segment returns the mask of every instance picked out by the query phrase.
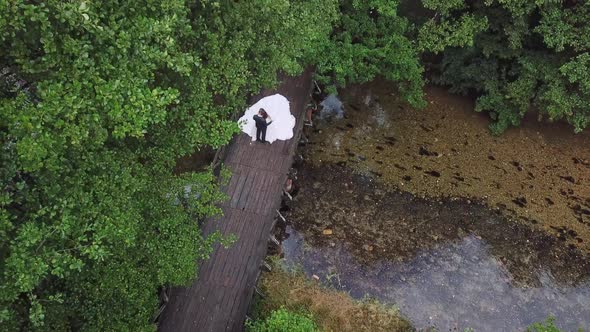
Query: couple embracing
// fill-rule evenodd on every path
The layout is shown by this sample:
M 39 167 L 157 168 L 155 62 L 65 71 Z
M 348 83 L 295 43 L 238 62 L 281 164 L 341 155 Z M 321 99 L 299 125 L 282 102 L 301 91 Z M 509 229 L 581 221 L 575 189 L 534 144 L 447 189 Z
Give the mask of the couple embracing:
M 263 108 L 260 108 L 257 115 L 252 116 L 255 122 L 256 130 L 256 142 L 270 143 L 266 141 L 266 134 L 267 128 L 272 122 L 271 118 Z

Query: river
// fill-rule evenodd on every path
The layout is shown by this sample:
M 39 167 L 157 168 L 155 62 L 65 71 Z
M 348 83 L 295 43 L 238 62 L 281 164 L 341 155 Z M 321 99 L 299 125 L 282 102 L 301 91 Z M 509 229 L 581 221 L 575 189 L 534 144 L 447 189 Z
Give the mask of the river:
M 498 138 L 488 133 L 485 115 L 473 113 L 473 103 L 466 98 L 451 96 L 439 88 L 427 89 L 428 108 L 415 111 L 398 99 L 393 86 L 379 81 L 339 92 L 345 109 L 342 118 L 316 119 L 314 127 L 306 130 L 307 143 L 299 148 L 301 159 L 296 163 L 298 194 L 282 207 L 288 221 L 278 236 L 282 239 L 282 254 L 288 264 L 301 266 L 309 276 L 316 275 L 325 283 L 348 292 L 355 298 L 372 297 L 396 306 L 419 329 L 434 327 L 440 330 L 516 331 L 554 314 L 558 326 L 567 330 L 590 327 L 590 263 L 588 259 L 590 205 L 588 135 L 574 135 L 569 127 L 558 124 L 548 125 L 528 120 L 523 127 L 512 129 Z

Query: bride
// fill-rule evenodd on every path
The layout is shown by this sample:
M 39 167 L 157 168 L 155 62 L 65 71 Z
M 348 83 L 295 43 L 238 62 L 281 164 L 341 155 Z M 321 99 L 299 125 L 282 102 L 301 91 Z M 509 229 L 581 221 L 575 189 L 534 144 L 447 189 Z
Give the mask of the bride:
M 293 130 L 296 121 L 290 110 L 289 101 L 283 96 L 279 94 L 275 94 L 261 99 L 256 103 L 247 109 L 244 115 L 239 119 L 239 123 L 241 130 L 252 138 L 252 141 L 259 140 L 262 134 L 262 140 L 272 143 L 276 140 L 287 140 L 293 137 Z M 260 125 L 260 127 L 266 127 L 257 134 L 257 121 Z M 262 115 L 260 110 L 265 111 Z M 269 126 L 271 121 L 273 125 Z M 255 117 L 260 118 L 258 121 Z M 265 120 L 263 115 L 266 115 Z

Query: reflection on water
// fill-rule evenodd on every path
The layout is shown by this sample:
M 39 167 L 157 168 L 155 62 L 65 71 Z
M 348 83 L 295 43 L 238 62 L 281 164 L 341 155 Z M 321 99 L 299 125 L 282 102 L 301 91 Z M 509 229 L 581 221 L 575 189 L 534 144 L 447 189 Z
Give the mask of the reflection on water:
M 343 105 L 341 101 L 334 95 L 330 95 L 324 99 L 320 104 L 322 107 L 320 114 L 320 118 L 324 119 L 329 118 L 342 119 L 344 115 Z
M 328 245 L 313 247 L 306 243 L 302 235 L 292 228 L 287 226 L 288 237 L 283 243 L 284 256 L 288 264 L 301 265 L 308 275 L 316 274 L 325 282 L 339 289 L 348 291 L 353 297 L 360 298 L 367 296 L 374 297 L 385 303 L 395 303 L 400 309 L 401 313 L 410 319 L 418 329 L 434 326 L 440 330 L 472 328 L 478 331 L 509 331 L 522 330 L 531 323 L 544 320 L 548 315 L 554 315 L 558 326 L 568 331 L 590 327 L 590 282 L 585 282 L 573 287 L 560 286 L 548 271 L 541 269 L 538 276 L 541 285 L 530 287 L 523 287 L 512 282 L 512 277 L 501 261 L 489 253 L 489 247 L 484 240 L 472 234 L 467 235 L 460 240 L 417 252 L 413 259 L 401 262 L 382 259 L 367 265 L 361 263 L 350 252 L 347 244 L 333 242 Z

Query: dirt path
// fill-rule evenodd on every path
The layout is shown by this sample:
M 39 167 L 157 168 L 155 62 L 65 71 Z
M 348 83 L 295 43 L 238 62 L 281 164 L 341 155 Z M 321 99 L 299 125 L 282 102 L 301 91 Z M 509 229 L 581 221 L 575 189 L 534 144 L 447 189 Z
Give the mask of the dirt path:
M 485 115 L 473 113 L 473 103 L 466 98 L 448 95 L 443 89 L 431 88 L 426 89 L 427 109 L 415 111 L 399 100 L 392 85 L 377 81 L 367 85 L 353 87 L 342 92 L 341 96 L 345 105 L 345 118 L 329 124 L 318 125 L 308 133 L 311 143 L 305 151 L 312 164 L 317 167 L 327 163 L 350 167 L 358 173 L 374 177 L 379 182 L 421 197 L 448 198 L 462 198 L 483 203 L 523 222 L 532 224 L 571 245 L 590 252 L 590 150 L 590 134 L 586 133 L 575 135 L 570 127 L 557 124 L 543 124 L 529 120 L 520 128 L 511 129 L 500 137 L 492 136 L 487 129 L 488 120 Z

